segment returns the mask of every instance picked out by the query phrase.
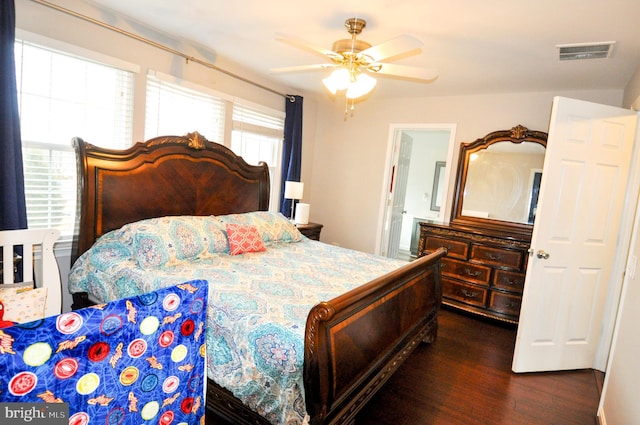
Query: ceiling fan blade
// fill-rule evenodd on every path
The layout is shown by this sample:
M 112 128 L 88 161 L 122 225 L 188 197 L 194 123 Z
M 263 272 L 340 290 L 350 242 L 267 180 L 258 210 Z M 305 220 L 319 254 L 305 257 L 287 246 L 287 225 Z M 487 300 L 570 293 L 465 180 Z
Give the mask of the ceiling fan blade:
M 282 73 L 301 72 L 321 70 L 329 69 L 340 66 L 336 64 L 326 63 L 328 64 L 321 64 L 305 65 L 275 68 L 270 69 L 270 73 Z
M 436 69 L 430 68 L 422 68 L 402 65 L 382 63 L 378 63 L 371 65 L 368 69 L 369 72 L 375 75 L 385 75 L 418 80 L 431 81 L 438 77 L 438 73 Z
M 312 44 L 304 40 L 294 36 L 282 33 L 277 33 L 277 40 L 291 45 L 300 48 L 310 51 L 314 53 L 318 53 L 332 60 L 341 60 L 343 59 L 341 55 L 329 49 L 324 48 L 312 45 Z
M 359 52 L 359 56 L 367 56 L 373 59 L 373 62 L 378 62 L 401 56 L 407 56 L 419 53 L 424 44 L 414 37 L 407 35 L 403 35 Z

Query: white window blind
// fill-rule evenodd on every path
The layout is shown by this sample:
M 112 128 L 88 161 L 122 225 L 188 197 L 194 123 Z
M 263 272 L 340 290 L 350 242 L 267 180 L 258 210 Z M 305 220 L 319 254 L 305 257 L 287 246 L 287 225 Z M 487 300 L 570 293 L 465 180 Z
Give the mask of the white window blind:
M 210 93 L 205 88 L 195 88 L 187 87 L 184 82 L 182 84 L 168 81 L 158 74 L 148 73 L 147 80 L 145 130 L 145 139 L 167 135 L 176 135 L 181 136 L 191 132 L 197 131 L 209 140 L 218 143 L 223 143 L 224 137 L 225 111 L 225 99 Z
M 279 211 L 280 186 L 281 178 L 281 162 L 284 126 L 284 112 L 270 109 L 261 106 L 235 100 L 233 107 L 233 123 L 231 147 L 236 154 L 242 156 L 248 163 L 256 165 L 263 160 L 269 167 L 271 185 L 270 190 L 270 210 Z
M 75 155 L 71 145 L 71 138 L 78 136 L 95 145 L 117 149 L 129 147 L 132 139 L 133 95 L 134 73 L 17 39 L 15 45 L 16 72 L 21 125 L 28 227 L 33 228 L 55 227 L 59 229 L 64 239 L 72 237 L 75 218 L 76 192 L 76 172 Z

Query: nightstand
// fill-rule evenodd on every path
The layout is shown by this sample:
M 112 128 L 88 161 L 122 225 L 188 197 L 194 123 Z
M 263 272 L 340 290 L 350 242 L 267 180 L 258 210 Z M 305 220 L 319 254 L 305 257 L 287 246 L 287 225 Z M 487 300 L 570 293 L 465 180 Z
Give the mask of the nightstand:
M 314 223 L 310 223 L 306 224 L 296 224 L 296 226 L 301 233 L 305 236 L 311 239 L 319 241 L 320 237 L 321 230 L 323 226 L 322 224 Z

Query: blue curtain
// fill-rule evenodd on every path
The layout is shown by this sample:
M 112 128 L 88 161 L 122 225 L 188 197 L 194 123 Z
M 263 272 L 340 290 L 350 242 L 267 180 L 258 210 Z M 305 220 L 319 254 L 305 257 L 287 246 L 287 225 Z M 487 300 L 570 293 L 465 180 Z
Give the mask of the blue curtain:
M 299 182 L 301 177 L 302 126 L 303 118 L 303 98 L 299 96 L 290 95 L 286 97 L 284 137 L 282 164 L 282 171 L 280 212 L 287 217 L 291 214 L 291 204 L 292 200 L 284 198 L 284 189 L 286 181 L 294 181 Z
M 26 204 L 24 189 L 24 181 L 21 140 L 16 83 L 14 50 L 15 36 L 15 5 L 14 0 L 1 0 L 0 5 L 0 35 L 2 46 L 0 50 L 0 206 L 0 230 L 9 230 L 27 228 Z

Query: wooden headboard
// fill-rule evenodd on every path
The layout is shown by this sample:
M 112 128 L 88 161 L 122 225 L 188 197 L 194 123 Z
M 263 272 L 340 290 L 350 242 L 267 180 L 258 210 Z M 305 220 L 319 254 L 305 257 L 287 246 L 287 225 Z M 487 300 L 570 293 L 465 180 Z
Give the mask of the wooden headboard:
M 183 136 L 166 136 L 154 138 L 121 151 L 106 149 L 91 145 L 80 138 L 73 138 L 73 145 L 76 152 L 78 179 L 78 201 L 76 217 L 76 234 L 74 238 L 72 257 L 73 262 L 92 245 L 98 237 L 125 224 L 153 217 L 185 215 L 218 215 L 247 212 L 268 209 L 270 186 L 268 166 L 264 162 L 256 166 L 247 164 L 243 159 L 221 144 L 210 142 L 196 132 Z

